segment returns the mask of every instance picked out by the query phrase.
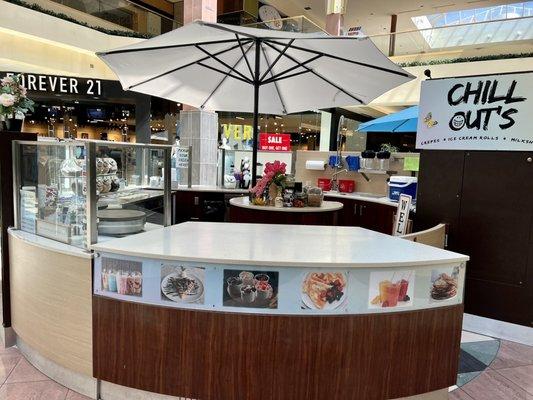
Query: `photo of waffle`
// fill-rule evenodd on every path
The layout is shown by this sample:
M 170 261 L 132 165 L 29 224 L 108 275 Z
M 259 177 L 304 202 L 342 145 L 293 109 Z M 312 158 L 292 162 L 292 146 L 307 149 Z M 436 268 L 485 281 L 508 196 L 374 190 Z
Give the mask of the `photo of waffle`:
M 339 308 L 341 305 L 346 304 L 347 298 L 346 290 L 347 288 L 347 280 L 346 273 L 340 272 L 313 272 L 304 274 L 302 285 L 302 309 L 327 310 L 333 310 Z
M 163 264 L 161 267 L 161 299 L 164 301 L 171 301 L 177 303 L 189 303 L 204 304 L 205 280 L 205 268 L 186 267 L 182 265 L 169 265 Z
M 102 257 L 101 287 L 102 291 L 131 296 L 142 296 L 142 262 L 141 262 Z
M 223 305 L 231 307 L 263 308 L 278 309 L 278 298 L 277 300 L 279 272 L 244 270 L 224 270 L 224 278 Z
M 441 301 L 451 299 L 457 295 L 458 289 L 459 267 L 457 266 L 445 269 L 433 270 L 432 272 L 431 279 L 430 296 L 432 300 Z

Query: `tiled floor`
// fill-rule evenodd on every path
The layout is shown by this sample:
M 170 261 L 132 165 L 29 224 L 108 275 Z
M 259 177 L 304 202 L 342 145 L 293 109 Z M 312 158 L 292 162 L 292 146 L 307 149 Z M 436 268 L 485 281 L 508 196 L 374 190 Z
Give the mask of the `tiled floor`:
M 460 373 L 458 377 L 458 388 L 449 393 L 449 400 L 533 400 L 533 347 L 506 341 L 492 341 L 478 337 L 475 341 L 463 341 L 461 346 L 462 352 L 461 368 L 469 367 L 476 369 L 484 365 L 488 365 L 482 372 L 476 371 Z M 494 350 L 498 344 L 497 355 Z M 495 358 L 492 353 L 496 354 Z
M 533 400 L 533 347 L 526 346 L 511 342 L 494 340 L 485 336 L 464 332 L 462 339 L 460 371 L 457 385 L 449 394 L 449 400 Z M 89 398 L 72 391 L 51 380 L 32 366 L 20 353 L 17 348 L 11 348 L 0 351 L 0 400 L 89 400 Z

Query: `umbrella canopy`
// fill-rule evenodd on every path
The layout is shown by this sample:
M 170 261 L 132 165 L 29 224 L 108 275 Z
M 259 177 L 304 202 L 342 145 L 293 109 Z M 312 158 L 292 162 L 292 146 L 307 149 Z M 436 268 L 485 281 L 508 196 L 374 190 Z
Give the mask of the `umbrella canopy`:
M 390 114 L 361 124 L 358 129 L 359 132 L 393 132 L 398 133 L 417 132 L 418 113 L 418 106 L 412 106 L 396 113 Z
M 313 33 L 309 34 L 273 31 L 197 21 L 157 37 L 125 47 L 98 54 L 117 75 L 124 89 L 164 98 L 203 109 L 219 111 L 254 112 L 254 141 L 253 166 L 256 164 L 258 113 L 283 114 L 316 109 L 365 104 L 387 91 L 414 78 L 382 54 L 368 38 L 336 37 Z M 255 184 L 255 166 L 252 179 Z

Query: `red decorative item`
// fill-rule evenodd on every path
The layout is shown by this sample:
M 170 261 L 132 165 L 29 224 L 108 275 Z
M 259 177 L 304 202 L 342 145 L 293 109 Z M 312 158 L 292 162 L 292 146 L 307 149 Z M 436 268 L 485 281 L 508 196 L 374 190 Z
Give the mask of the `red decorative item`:
M 339 190 L 340 192 L 349 193 L 353 193 L 355 190 L 355 181 L 353 180 L 339 180 Z
M 318 181 L 318 187 L 322 189 L 324 191 L 330 191 L 331 189 L 331 179 L 327 178 L 319 178 Z

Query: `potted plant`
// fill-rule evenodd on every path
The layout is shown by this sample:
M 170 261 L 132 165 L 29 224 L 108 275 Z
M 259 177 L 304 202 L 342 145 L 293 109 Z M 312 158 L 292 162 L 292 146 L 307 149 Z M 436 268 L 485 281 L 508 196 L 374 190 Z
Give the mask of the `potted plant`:
M 5 125 L 5 129 L 9 131 L 21 131 L 23 121 L 26 113 L 34 110 L 34 102 L 27 97 L 27 90 L 21 83 L 21 74 L 3 77 L 0 81 L 0 121 Z

